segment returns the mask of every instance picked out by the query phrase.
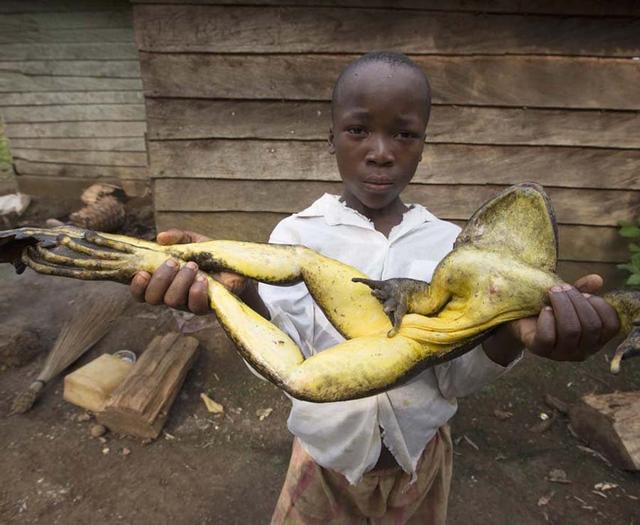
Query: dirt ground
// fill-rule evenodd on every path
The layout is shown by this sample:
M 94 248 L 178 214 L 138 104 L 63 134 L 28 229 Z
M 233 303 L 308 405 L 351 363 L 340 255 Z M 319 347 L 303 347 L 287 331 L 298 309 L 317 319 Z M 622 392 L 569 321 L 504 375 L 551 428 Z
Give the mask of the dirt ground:
M 95 524 L 127 523 L 218 524 L 267 524 L 284 477 L 292 440 L 286 428 L 288 400 L 277 388 L 256 378 L 249 372 L 213 319 L 203 318 L 187 323 L 201 343 L 198 357 L 172 409 L 163 436 L 151 443 L 108 433 L 103 441 L 90 437 L 83 411 L 63 401 L 61 378 L 49 385 L 40 402 L 26 415 L 7 416 L 13 399 L 38 374 L 45 357 L 44 351 L 23 367 L 0 370 L 0 523 Z M 509 375 L 471 397 L 460 400 L 460 410 L 452 422 L 455 444 L 454 473 L 449 520 L 450 524 L 640 524 L 640 475 L 612 468 L 571 435 L 566 417 L 546 406 L 542 398 L 548 393 L 570 403 L 584 394 L 640 389 L 640 360 L 630 362 L 618 377 L 608 374 L 604 352 L 584 364 L 558 364 L 529 356 Z M 86 283 L 62 278 L 44 277 L 30 271 L 17 277 L 8 264 L 0 266 L 0 324 L 22 322 L 37 332 L 46 348 L 50 348 L 73 303 L 94 287 L 127 295 L 124 286 L 108 283 Z M 82 364 L 105 352 L 128 349 L 140 354 L 154 335 L 176 329 L 184 319 L 166 308 L 131 303 L 106 337 L 78 362 Z M 225 415 L 210 415 L 199 397 L 203 391 L 225 407 Z M 540 433 L 532 431 L 543 412 L 556 418 L 548 431 Z M 559 468 L 566 473 L 567 484 L 550 481 L 550 470 Z M 613 483 L 614 489 L 595 491 L 596 483 Z M 513 413 L 507 420 L 496 418 L 495 409 Z M 271 408 L 272 413 L 260 420 L 261 410 Z

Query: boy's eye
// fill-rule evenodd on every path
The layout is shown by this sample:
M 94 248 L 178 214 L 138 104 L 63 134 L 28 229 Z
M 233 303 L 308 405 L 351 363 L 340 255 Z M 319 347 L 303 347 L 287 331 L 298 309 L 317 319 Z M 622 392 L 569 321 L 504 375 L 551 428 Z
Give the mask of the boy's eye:
M 419 134 L 409 131 L 400 131 L 396 134 L 399 138 L 404 139 L 417 139 L 419 138 Z
M 350 134 L 356 136 L 360 136 L 366 134 L 366 130 L 364 127 L 358 126 L 353 126 L 349 128 L 348 127 L 347 132 Z

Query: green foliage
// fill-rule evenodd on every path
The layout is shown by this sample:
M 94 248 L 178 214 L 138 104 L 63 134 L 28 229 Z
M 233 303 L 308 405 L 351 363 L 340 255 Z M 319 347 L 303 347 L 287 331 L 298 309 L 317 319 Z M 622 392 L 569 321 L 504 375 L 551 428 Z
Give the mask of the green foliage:
M 618 265 L 618 267 L 630 273 L 630 275 L 626 282 L 627 285 L 635 287 L 640 287 L 640 245 L 636 243 L 632 242 L 629 246 L 631 256 L 628 263 Z M 619 234 L 625 238 L 640 239 L 640 217 L 634 222 L 619 222 L 620 229 Z

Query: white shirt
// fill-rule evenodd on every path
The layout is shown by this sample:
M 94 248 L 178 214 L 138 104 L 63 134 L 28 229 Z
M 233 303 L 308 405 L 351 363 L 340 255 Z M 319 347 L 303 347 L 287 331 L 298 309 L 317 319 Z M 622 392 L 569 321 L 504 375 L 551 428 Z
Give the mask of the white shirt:
M 288 427 L 318 464 L 341 473 L 354 485 L 375 466 L 380 455 L 382 439 L 403 470 L 415 476 L 417 463 L 423 451 L 438 429 L 452 417 L 457 409 L 456 398 L 472 393 L 498 377 L 514 365 L 515 361 L 505 368 L 491 361 L 482 349 L 478 347 L 458 358 L 426 370 L 408 382 L 377 395 L 347 402 L 315 403 L 293 399 Z M 325 255 L 351 265 L 375 280 L 406 277 L 430 282 L 436 265 L 451 249 L 460 229 L 455 225 L 438 219 L 420 205 L 414 205 L 404 215 L 401 223 L 394 227 L 387 238 L 376 230 L 370 220 L 341 202 L 337 196 L 326 194 L 308 208 L 281 221 L 273 231 L 269 243 L 300 244 Z M 289 334 L 307 357 L 344 341 L 313 300 L 303 282 L 288 288 L 261 284 L 258 291 L 270 312 L 272 322 Z

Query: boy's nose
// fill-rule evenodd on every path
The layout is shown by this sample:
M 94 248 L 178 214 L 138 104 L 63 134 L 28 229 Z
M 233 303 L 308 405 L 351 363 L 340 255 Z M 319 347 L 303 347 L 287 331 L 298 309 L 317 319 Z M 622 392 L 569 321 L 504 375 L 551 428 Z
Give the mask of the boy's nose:
M 367 164 L 374 164 L 378 166 L 389 166 L 393 164 L 394 159 L 392 149 L 387 141 L 384 137 L 376 136 L 372 136 L 370 139 L 370 146 L 367 153 L 366 160 Z

